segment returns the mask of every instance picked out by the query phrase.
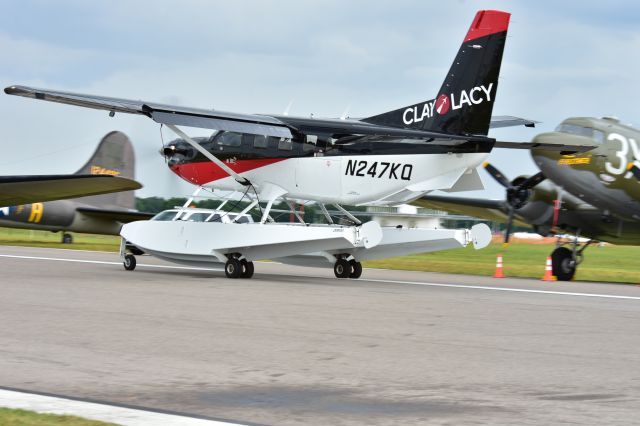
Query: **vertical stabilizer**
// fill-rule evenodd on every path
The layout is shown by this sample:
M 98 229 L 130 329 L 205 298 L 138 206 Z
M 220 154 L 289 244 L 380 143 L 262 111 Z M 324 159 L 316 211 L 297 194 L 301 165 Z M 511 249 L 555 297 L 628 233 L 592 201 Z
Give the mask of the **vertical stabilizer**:
M 434 99 L 364 119 L 363 121 L 375 124 L 419 130 L 426 130 L 461 135 L 487 135 L 489 128 L 493 106 L 497 92 L 498 80 L 510 17 L 509 13 L 492 10 L 484 10 L 477 13 L 441 87 Z
M 105 174 L 128 178 L 135 179 L 135 158 L 133 148 L 129 139 L 124 133 L 117 131 L 113 131 L 103 137 L 93 155 L 85 165 L 76 172 L 76 174 L 92 174 L 96 175 Z M 121 192 L 88 197 L 84 197 L 77 199 L 81 203 L 96 207 L 107 209 L 135 209 L 135 196 L 134 191 Z

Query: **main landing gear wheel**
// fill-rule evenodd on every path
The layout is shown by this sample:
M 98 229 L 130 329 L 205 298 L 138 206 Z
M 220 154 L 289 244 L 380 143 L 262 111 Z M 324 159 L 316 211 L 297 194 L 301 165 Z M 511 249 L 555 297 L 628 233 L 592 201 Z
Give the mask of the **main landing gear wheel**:
M 361 263 L 351 259 L 350 264 L 351 268 L 351 272 L 349 276 L 349 278 L 356 279 L 360 278 L 362 274 L 363 269 Z
M 243 259 L 241 262 L 242 271 L 240 277 L 243 278 L 247 279 L 252 277 L 254 273 L 254 266 L 253 262 L 249 261 L 247 261 Z
M 347 278 L 350 276 L 352 268 L 350 262 L 345 259 L 337 259 L 334 265 L 334 273 L 337 278 Z
M 243 267 L 239 259 L 231 258 L 226 262 L 225 267 L 225 275 L 229 278 L 235 279 L 240 277 L 243 271 Z
M 124 256 L 123 263 L 124 268 L 129 271 L 133 271 L 136 267 L 136 259 L 133 255 L 129 254 L 128 254 Z
M 559 247 L 554 250 L 551 255 L 552 261 L 552 271 L 559 281 L 568 281 L 572 280 L 575 274 L 577 266 L 577 262 L 574 258 L 571 250 L 565 247 Z
M 65 233 L 63 233 L 62 238 L 62 244 L 70 244 L 73 242 L 73 238 L 71 234 Z

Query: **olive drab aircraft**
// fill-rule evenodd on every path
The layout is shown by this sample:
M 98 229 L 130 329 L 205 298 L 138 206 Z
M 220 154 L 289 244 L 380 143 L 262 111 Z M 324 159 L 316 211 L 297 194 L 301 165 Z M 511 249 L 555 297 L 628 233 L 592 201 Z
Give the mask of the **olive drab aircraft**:
M 133 148 L 127 136 L 121 132 L 113 131 L 104 136 L 90 160 L 73 175 L 67 175 L 57 181 L 72 188 L 59 188 L 71 197 L 81 198 L 47 201 L 53 198 L 63 198 L 46 180 L 38 194 L 29 193 L 32 203 L 0 206 L 0 227 L 18 228 L 62 232 L 62 243 L 72 243 L 72 236 L 67 232 L 77 232 L 112 235 L 118 235 L 123 223 L 150 218 L 151 214 L 133 211 L 135 202 L 133 190 L 143 187 L 134 180 L 134 170 L 135 164 Z M 105 182 L 111 186 L 107 188 L 92 189 L 84 183 L 95 179 Z M 25 202 L 24 186 L 21 192 L 18 187 L 17 196 L 7 201 Z M 77 180 L 82 183 L 82 187 L 72 183 Z M 0 184 L 0 192 L 4 191 Z
M 575 117 L 564 120 L 554 131 L 536 135 L 532 142 L 539 143 L 583 144 L 590 140 L 596 147 L 589 152 L 570 154 L 537 148 L 531 149 L 531 156 L 541 171 L 533 176 L 520 176 L 511 181 L 489 163 L 485 165 L 487 172 L 506 188 L 506 200 L 494 200 L 428 195 L 416 200 L 413 204 L 500 221 L 506 221 L 505 242 L 508 242 L 512 224 L 529 225 L 537 232 L 543 235 L 572 233 L 576 236 L 589 238 L 586 243 L 580 243 L 578 239 L 561 240 L 552 254 L 552 273 L 561 280 L 571 280 L 583 258 L 583 252 L 593 241 L 602 241 L 620 244 L 640 245 L 640 131 L 611 117 L 598 118 Z
M 499 142 L 487 136 L 490 126 L 533 125 L 530 121 L 513 117 L 491 118 L 498 87 L 498 79 L 510 16 L 507 12 L 484 10 L 477 13 L 435 99 L 363 119 L 326 119 L 294 117 L 286 115 L 243 114 L 166 105 L 147 102 L 16 86 L 4 88 L 7 94 L 109 111 L 109 115 L 127 113 L 144 115 L 174 131 L 181 138 L 163 148 L 171 170 L 192 184 L 204 187 L 255 194 L 257 202 L 267 202 L 262 218 L 264 222 L 273 203 L 277 198 L 307 200 L 337 205 L 388 205 L 406 203 L 437 188 L 453 192 L 482 187 L 476 169 L 487 157 L 493 147 L 527 148 L 532 145 L 513 142 Z M 179 126 L 213 129 L 215 133 L 209 138 L 190 138 Z M 564 147 L 549 145 L 548 149 L 561 149 L 578 152 L 590 149 L 591 145 Z

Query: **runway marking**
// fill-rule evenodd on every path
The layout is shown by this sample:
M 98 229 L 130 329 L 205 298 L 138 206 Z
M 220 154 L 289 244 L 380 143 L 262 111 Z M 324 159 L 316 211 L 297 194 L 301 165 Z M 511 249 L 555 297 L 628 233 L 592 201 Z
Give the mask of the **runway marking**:
M 0 406 L 15 409 L 21 409 L 44 413 L 64 415 L 75 415 L 90 419 L 114 423 L 123 425 L 140 426 L 172 425 L 179 426 L 209 426 L 238 425 L 238 423 L 232 423 L 158 412 L 93 402 L 88 402 L 75 399 L 70 399 L 26 392 L 0 389 Z
M 366 282 L 411 285 L 451 288 L 469 289 L 495 291 L 513 292 L 556 295 L 566 296 L 587 297 L 612 299 L 635 300 L 640 300 L 640 296 L 629 296 L 593 293 L 565 292 L 561 291 L 541 290 L 515 288 L 453 284 L 433 283 L 409 281 L 383 280 L 362 278 L 352 281 L 359 282 Z M 24 259 L 57 261 L 100 264 L 117 265 L 121 265 L 121 262 L 57 258 L 33 256 L 25 256 L 0 254 L 0 257 Z M 137 265 L 152 268 L 159 268 L 185 270 L 213 271 L 219 272 L 224 269 L 204 268 L 180 266 L 141 264 Z M 327 279 L 327 277 L 317 276 L 304 276 L 308 278 Z
M 0 257 L 11 258 L 37 260 L 59 261 L 81 263 L 101 264 L 114 265 L 122 265 L 122 262 L 103 261 L 93 260 L 73 259 L 30 256 L 8 255 L 0 254 Z M 137 266 L 156 268 L 187 270 L 214 271 L 219 272 L 224 270 L 222 269 L 190 267 L 182 266 L 162 265 L 144 264 L 138 264 Z
M 558 291 L 543 290 L 525 289 L 487 286 L 479 286 L 456 284 L 428 283 L 420 282 L 385 280 L 368 279 L 364 278 L 353 281 L 363 281 L 385 283 L 412 285 L 453 288 L 472 289 L 513 292 L 532 293 L 558 295 L 587 297 L 606 298 L 617 299 L 640 300 L 640 296 L 630 296 L 603 294 L 591 293 L 566 292 Z

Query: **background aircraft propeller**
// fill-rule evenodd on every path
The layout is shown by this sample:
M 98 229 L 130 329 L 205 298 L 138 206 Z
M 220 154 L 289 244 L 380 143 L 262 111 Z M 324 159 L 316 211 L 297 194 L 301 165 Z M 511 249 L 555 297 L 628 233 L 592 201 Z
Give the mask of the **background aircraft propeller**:
M 508 244 L 513 225 L 515 210 L 524 206 L 531 194 L 530 190 L 541 182 L 547 178 L 540 172 L 523 180 L 517 179 L 513 181 L 509 181 L 503 173 L 489 163 L 485 163 L 484 166 L 488 173 L 500 184 L 506 188 L 506 198 L 508 209 L 508 217 L 504 240 L 504 245 Z

